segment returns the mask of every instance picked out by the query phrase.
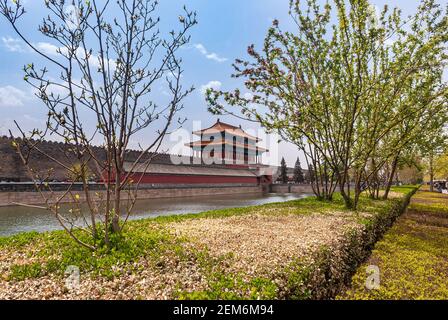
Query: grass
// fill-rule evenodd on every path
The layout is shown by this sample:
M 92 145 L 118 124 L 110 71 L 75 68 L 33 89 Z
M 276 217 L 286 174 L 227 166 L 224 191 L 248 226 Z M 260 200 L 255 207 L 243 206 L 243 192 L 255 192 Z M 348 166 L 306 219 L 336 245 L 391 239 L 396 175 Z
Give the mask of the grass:
M 63 278 L 67 267 L 73 265 L 78 266 L 82 274 L 88 274 L 93 277 L 112 279 L 121 277 L 124 271 L 138 274 L 142 266 L 137 263 L 143 259 L 150 262 L 150 268 L 162 268 L 167 262 L 167 256 L 174 257 L 178 264 L 183 261 L 198 266 L 207 283 L 207 290 L 184 290 L 182 282 L 177 284 L 178 288 L 173 288 L 173 297 L 181 299 L 270 299 L 279 298 L 302 299 L 310 298 L 314 295 L 307 286 L 313 271 L 299 261 L 287 264 L 281 269 L 274 272 L 276 278 L 282 279 L 284 285 L 279 285 L 274 279 L 260 275 L 254 275 L 249 278 L 243 273 L 226 273 L 225 261 L 231 261 L 234 257 L 227 256 L 215 257 L 211 256 L 206 248 L 198 248 L 193 245 L 193 240 L 183 236 L 174 235 L 170 230 L 170 224 L 195 219 L 222 218 L 254 214 L 277 215 L 306 215 L 319 213 L 325 215 L 334 212 L 351 212 L 344 208 L 343 199 L 337 194 L 333 202 L 322 202 L 313 197 L 282 203 L 269 204 L 244 208 L 236 208 L 217 210 L 196 214 L 176 216 L 167 216 L 130 222 L 121 236 L 114 239 L 115 247 L 110 251 L 105 249 L 94 252 L 76 245 L 68 235 L 62 231 L 56 231 L 44 233 L 24 233 L 10 237 L 0 238 L 0 254 L 5 255 L 13 252 L 27 256 L 31 261 L 24 263 L 15 263 L 7 267 L 6 281 L 19 282 L 27 279 L 48 276 Z M 370 213 L 375 217 L 387 214 L 401 203 L 403 199 L 393 199 L 386 201 L 376 201 L 363 196 L 359 202 L 362 213 Z M 363 218 L 354 213 L 353 218 L 367 227 L 374 223 L 372 219 Z M 396 188 L 392 191 L 407 195 L 416 189 L 412 186 Z M 84 241 L 88 242 L 89 238 L 83 237 Z
M 448 299 L 448 210 L 447 205 L 448 197 L 420 190 L 413 199 L 406 214 L 387 232 L 383 240 L 377 243 L 369 261 L 361 266 L 353 278 L 351 288 L 338 298 L 342 299 L 395 299 L 399 300 L 430 299 Z M 380 270 L 380 288 L 375 290 L 368 290 L 365 285 L 367 278 L 366 267 L 370 265 L 377 265 Z
M 113 239 L 115 246 L 112 250 L 101 249 L 96 252 L 92 252 L 86 248 L 76 245 L 70 237 L 62 231 L 58 231 L 41 234 L 25 234 L 1 239 L 0 248 L 21 249 L 26 252 L 28 248 L 35 246 L 39 248 L 33 255 L 41 262 L 38 268 L 38 263 L 19 265 L 13 265 L 9 280 L 22 280 L 29 277 L 36 277 L 53 273 L 62 276 L 68 266 L 75 265 L 79 267 L 82 272 L 88 272 L 98 276 L 104 276 L 110 278 L 118 276 L 120 271 L 114 271 L 114 267 L 134 262 L 143 257 L 149 258 L 155 261 L 168 249 L 172 251 L 178 249 L 184 238 L 175 238 L 162 228 L 145 228 L 145 222 L 138 224 L 131 224 L 119 238 Z M 89 238 L 83 238 L 87 243 Z M 82 235 L 78 234 L 82 239 Z

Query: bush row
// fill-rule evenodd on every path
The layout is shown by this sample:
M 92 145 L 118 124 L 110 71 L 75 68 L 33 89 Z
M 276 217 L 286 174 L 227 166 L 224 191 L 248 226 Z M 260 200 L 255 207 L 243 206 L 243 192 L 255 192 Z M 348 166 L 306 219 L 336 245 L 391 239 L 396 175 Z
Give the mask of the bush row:
M 278 275 L 286 285 L 279 293 L 279 299 L 310 299 L 314 300 L 325 299 L 333 299 L 345 288 L 351 283 L 351 279 L 357 269 L 369 256 L 375 245 L 383 236 L 389 228 L 393 225 L 397 218 L 403 214 L 409 204 L 411 198 L 417 190 L 416 187 L 406 194 L 404 198 L 391 200 L 389 205 L 383 210 L 368 220 L 363 223 L 364 227 L 358 228 L 353 228 L 347 231 L 340 242 L 333 247 L 323 247 L 315 256 L 312 264 L 308 266 L 298 263 L 289 266 Z

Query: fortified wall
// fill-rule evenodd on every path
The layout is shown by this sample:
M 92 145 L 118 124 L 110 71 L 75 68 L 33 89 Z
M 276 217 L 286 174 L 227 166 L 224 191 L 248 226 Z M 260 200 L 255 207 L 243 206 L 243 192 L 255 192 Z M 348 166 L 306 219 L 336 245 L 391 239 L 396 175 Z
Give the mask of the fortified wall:
M 174 165 L 171 160 L 172 155 L 159 153 L 143 156 L 142 162 L 151 157 L 151 161 L 149 166 L 141 164 L 142 169 L 135 168 L 144 175 L 139 192 L 139 199 L 182 197 L 205 196 L 231 194 L 260 194 L 268 192 L 281 193 L 310 193 L 309 186 L 288 187 L 274 186 L 269 187 L 275 177 L 275 170 L 259 167 L 229 165 L 225 164 L 203 164 L 200 158 L 181 156 L 183 165 Z M 29 153 L 29 163 L 34 172 L 39 173 L 34 179 L 30 178 L 26 168 L 13 146 L 13 139 L 3 136 L 0 140 L 0 207 L 12 205 L 17 203 L 30 204 L 38 204 L 42 202 L 42 198 L 35 189 L 33 181 L 45 178 L 56 195 L 62 196 L 67 188 L 67 181 L 71 180 L 67 175 L 67 170 L 56 162 L 62 163 L 67 167 L 72 167 L 83 161 L 76 158 L 73 151 L 74 145 L 64 143 L 47 141 L 37 142 L 36 146 L 43 152 L 35 150 Z M 89 163 L 90 173 L 97 175 L 92 180 L 89 188 L 99 194 L 104 193 L 104 185 L 101 181 L 101 175 L 93 163 Z M 126 155 L 125 170 L 142 155 L 140 151 L 129 150 Z M 105 150 L 100 147 L 93 147 L 93 155 L 102 162 L 106 160 Z M 71 186 L 71 191 L 82 191 L 83 187 L 82 182 Z M 23 146 L 22 151 L 27 154 L 27 149 Z M 69 196 L 62 201 L 71 201 Z
M 74 158 L 71 150 L 74 146 L 66 143 L 49 141 L 38 142 L 37 147 L 48 156 L 44 156 L 36 150 L 32 151 L 29 158 L 30 167 L 37 173 L 44 174 L 51 172 L 48 181 L 68 181 L 66 169 L 59 165 L 54 161 L 49 159 L 52 158 L 70 167 L 80 163 L 79 159 Z M 12 145 L 13 141 L 10 137 L 2 136 L 0 139 L 0 182 L 27 182 L 34 181 L 30 177 L 25 166 L 16 151 Z M 155 164 L 172 165 L 171 159 L 172 155 L 161 153 L 153 154 L 146 155 L 142 158 L 142 162 L 152 157 L 151 163 Z M 183 163 L 191 164 L 191 166 L 203 166 L 200 159 L 194 159 L 193 157 L 177 156 L 181 158 Z M 142 151 L 132 150 L 128 150 L 126 156 L 126 161 L 133 162 L 137 160 Z M 104 149 L 100 147 L 93 147 L 93 152 L 96 158 L 103 161 L 106 159 Z M 93 164 L 89 164 L 90 172 L 94 173 L 99 170 Z M 206 167 L 211 167 L 222 168 L 222 165 L 209 165 Z M 100 181 L 100 177 L 94 180 Z
M 144 177 L 139 192 L 139 199 L 182 197 L 205 196 L 230 194 L 250 194 L 268 192 L 267 188 L 255 171 L 248 168 L 229 167 L 221 164 L 205 165 L 200 159 L 191 157 L 181 157 L 183 165 L 173 165 L 170 154 L 154 153 L 143 157 L 142 162 L 151 157 L 151 161 L 148 172 L 143 170 Z M 42 203 L 42 199 L 40 195 L 35 189 L 33 181 L 44 178 L 55 192 L 54 197 L 63 196 L 69 180 L 66 169 L 57 162 L 71 168 L 85 159 L 77 159 L 73 150 L 74 146 L 70 144 L 49 141 L 37 142 L 36 147 L 43 152 L 35 150 L 29 153 L 29 163 L 34 172 L 39 173 L 34 179 L 30 178 L 27 169 L 13 146 L 13 139 L 6 137 L 0 137 L 0 207 L 12 205 L 19 203 L 31 205 Z M 91 183 L 89 188 L 99 194 L 103 193 L 104 187 L 97 169 L 92 161 L 89 165 L 90 173 L 98 173 Z M 141 151 L 129 150 L 126 155 L 125 169 L 141 155 Z M 100 147 L 93 147 L 93 154 L 101 161 L 105 161 L 105 150 Z M 82 191 L 83 187 L 81 183 L 71 186 L 71 191 Z M 23 146 L 22 151 L 27 155 L 27 149 Z M 71 197 L 66 197 L 63 201 L 71 201 Z M 80 192 L 82 202 L 84 193 Z

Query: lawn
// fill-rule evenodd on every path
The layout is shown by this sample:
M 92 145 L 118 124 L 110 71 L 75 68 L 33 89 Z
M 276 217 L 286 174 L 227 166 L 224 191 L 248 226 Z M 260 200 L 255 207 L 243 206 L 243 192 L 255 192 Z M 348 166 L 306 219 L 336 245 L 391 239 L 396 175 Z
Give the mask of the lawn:
M 369 261 L 361 266 L 353 279 L 351 288 L 338 298 L 345 299 L 431 299 L 448 299 L 448 195 L 432 193 L 426 190 L 421 190 L 413 198 L 408 210 L 386 234 L 383 240 L 378 242 Z M 366 269 L 367 265 L 378 265 L 380 272 L 380 287 L 374 291 L 366 289 L 365 284 L 367 277 Z
M 402 212 L 415 188 L 407 187 L 394 189 L 393 196 L 389 201 L 375 201 L 363 196 L 358 212 L 347 211 L 339 195 L 333 202 L 321 202 L 313 197 L 289 202 L 243 208 L 219 210 L 192 215 L 162 217 L 130 222 L 122 235 L 114 240 L 115 248 L 111 251 L 103 250 L 93 253 L 78 246 L 63 232 L 28 233 L 0 239 L 0 299 L 316 299 L 333 298 L 350 279 L 355 270 L 368 255 L 374 244 Z M 68 289 L 65 284 L 66 268 L 74 265 L 81 271 L 80 287 Z

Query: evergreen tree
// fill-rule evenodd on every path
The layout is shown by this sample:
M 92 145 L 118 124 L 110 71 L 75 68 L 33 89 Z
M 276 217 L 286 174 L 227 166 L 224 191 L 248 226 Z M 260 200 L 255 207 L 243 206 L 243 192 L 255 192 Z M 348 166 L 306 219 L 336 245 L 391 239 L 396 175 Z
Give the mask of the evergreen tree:
M 294 172 L 294 176 L 293 179 L 295 183 L 304 183 L 305 179 L 304 180 L 304 175 L 301 166 L 300 160 L 298 157 L 297 160 L 295 164 Z
M 286 162 L 284 158 L 283 157 L 281 161 L 281 165 L 280 170 L 281 170 L 280 174 L 280 178 L 279 176 L 281 182 L 285 184 L 288 183 L 287 167 Z

